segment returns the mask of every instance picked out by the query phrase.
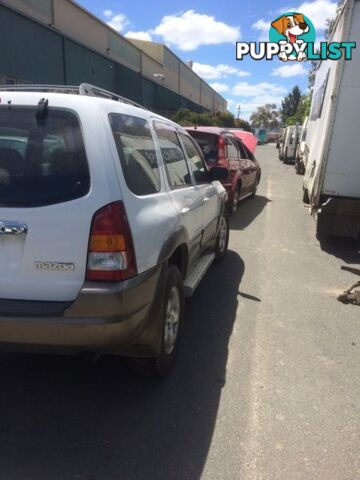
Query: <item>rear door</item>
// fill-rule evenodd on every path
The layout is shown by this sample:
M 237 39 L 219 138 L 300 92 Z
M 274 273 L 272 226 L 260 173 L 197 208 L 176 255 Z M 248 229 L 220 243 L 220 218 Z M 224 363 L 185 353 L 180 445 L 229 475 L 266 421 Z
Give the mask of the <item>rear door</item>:
M 190 261 L 200 254 L 202 233 L 202 212 L 204 201 L 204 191 L 195 187 L 177 132 L 173 126 L 164 122 L 155 121 L 154 125 L 161 153 L 167 176 L 167 180 L 170 188 L 170 196 L 176 209 L 181 216 L 181 221 L 188 233 L 190 246 Z
M 245 174 L 245 178 L 246 190 L 247 193 L 253 191 L 254 184 L 256 180 L 257 168 L 255 164 L 252 160 L 254 158 L 252 154 L 246 146 L 238 139 L 238 145 L 241 157 L 243 162 Z
M 229 135 L 225 135 L 226 156 L 229 162 L 229 167 L 231 178 L 233 178 L 239 170 L 242 170 L 243 166 L 241 162 L 240 156 L 238 148 L 236 139 Z
M 202 249 L 207 247 L 213 240 L 215 238 L 220 209 L 220 198 L 217 190 L 213 184 L 209 180 L 208 170 L 207 169 L 199 149 L 192 138 L 182 133 L 179 133 L 188 161 L 188 164 L 195 182 L 195 188 L 203 199 L 202 220 L 203 235 L 201 243 Z
M 0 106 L 0 298 L 48 301 L 69 301 L 75 299 L 84 282 L 91 215 L 86 200 L 86 196 L 90 189 L 90 177 L 80 124 L 76 114 L 67 110 L 51 108 L 43 115 L 38 116 L 36 107 L 13 106 Z

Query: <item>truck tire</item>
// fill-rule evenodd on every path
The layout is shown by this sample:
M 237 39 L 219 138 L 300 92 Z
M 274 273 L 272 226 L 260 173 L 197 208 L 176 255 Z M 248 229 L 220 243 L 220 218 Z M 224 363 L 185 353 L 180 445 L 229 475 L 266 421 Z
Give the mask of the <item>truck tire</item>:
M 216 241 L 215 250 L 215 260 L 220 261 L 224 258 L 226 254 L 228 249 L 229 235 L 229 219 L 225 216 L 221 216 L 220 221 L 219 230 Z
M 159 355 L 155 358 L 136 358 L 128 357 L 127 362 L 130 370 L 137 375 L 162 377 L 170 373 L 174 366 L 177 354 L 182 323 L 183 322 L 185 301 L 182 276 L 178 268 L 174 265 L 170 265 L 166 272 L 165 286 L 161 306 L 156 312 L 161 315 L 161 349 Z

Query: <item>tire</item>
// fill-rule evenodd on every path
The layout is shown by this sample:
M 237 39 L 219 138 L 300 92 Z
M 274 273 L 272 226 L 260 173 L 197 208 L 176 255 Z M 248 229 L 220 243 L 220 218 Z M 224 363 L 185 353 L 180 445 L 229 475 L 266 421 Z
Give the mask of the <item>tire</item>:
M 297 157 L 295 160 L 295 162 L 294 166 L 296 174 L 299 174 L 299 161 Z
M 257 176 L 256 181 L 254 187 L 254 191 L 252 193 L 249 198 L 252 199 L 254 199 L 256 196 L 257 188 L 260 182 L 260 180 L 259 176 Z
M 303 203 L 308 204 L 310 204 L 310 201 L 308 191 L 305 187 L 303 190 Z
M 155 358 L 128 358 L 127 361 L 130 370 L 137 375 L 162 377 L 170 373 L 174 366 L 177 354 L 182 323 L 183 322 L 185 301 L 184 297 L 183 282 L 181 274 L 178 268 L 174 265 L 170 265 L 167 270 L 166 274 L 165 285 L 161 308 L 158 313 L 162 316 L 161 321 L 161 349 L 159 355 Z
M 241 190 L 241 186 L 239 185 L 237 185 L 232 201 L 229 204 L 229 213 L 230 215 L 234 215 L 236 213 L 239 201 Z
M 220 220 L 219 231 L 216 239 L 215 250 L 215 260 L 220 261 L 224 258 L 226 254 L 228 249 L 229 237 L 229 221 L 227 217 L 221 216 Z

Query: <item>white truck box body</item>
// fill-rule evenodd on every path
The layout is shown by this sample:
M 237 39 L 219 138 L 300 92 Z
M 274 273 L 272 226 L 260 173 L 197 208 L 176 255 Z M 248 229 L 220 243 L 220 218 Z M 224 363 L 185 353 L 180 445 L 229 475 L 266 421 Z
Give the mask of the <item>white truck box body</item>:
M 303 188 L 307 191 L 313 211 L 321 214 L 324 201 L 330 197 L 336 201 L 345 198 L 359 200 L 360 209 L 360 148 L 359 144 L 360 134 L 360 51 L 356 47 L 352 52 L 352 60 L 341 60 L 337 61 L 327 60 L 320 63 L 317 70 L 307 134 L 305 154 L 306 169 Z M 360 43 L 360 0 L 348 0 L 343 8 L 338 20 L 330 42 L 341 42 L 348 41 Z M 331 208 L 332 222 L 336 222 L 336 208 Z M 346 215 L 346 208 L 341 207 L 341 216 Z M 354 209 L 351 207 L 351 214 L 354 219 Z

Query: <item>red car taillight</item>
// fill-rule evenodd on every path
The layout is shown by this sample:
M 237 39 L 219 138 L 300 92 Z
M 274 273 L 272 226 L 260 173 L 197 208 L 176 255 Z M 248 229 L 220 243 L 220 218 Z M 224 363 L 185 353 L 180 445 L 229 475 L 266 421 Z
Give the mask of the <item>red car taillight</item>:
M 86 280 L 95 281 L 121 281 L 136 275 L 137 271 L 132 237 L 127 217 L 123 203 L 119 201 L 106 205 L 95 213 L 92 220 L 89 243 L 87 263 Z
M 218 165 L 221 166 L 228 168 L 229 164 L 228 160 L 226 157 L 226 152 L 225 137 L 222 135 L 219 136 L 218 145 Z

